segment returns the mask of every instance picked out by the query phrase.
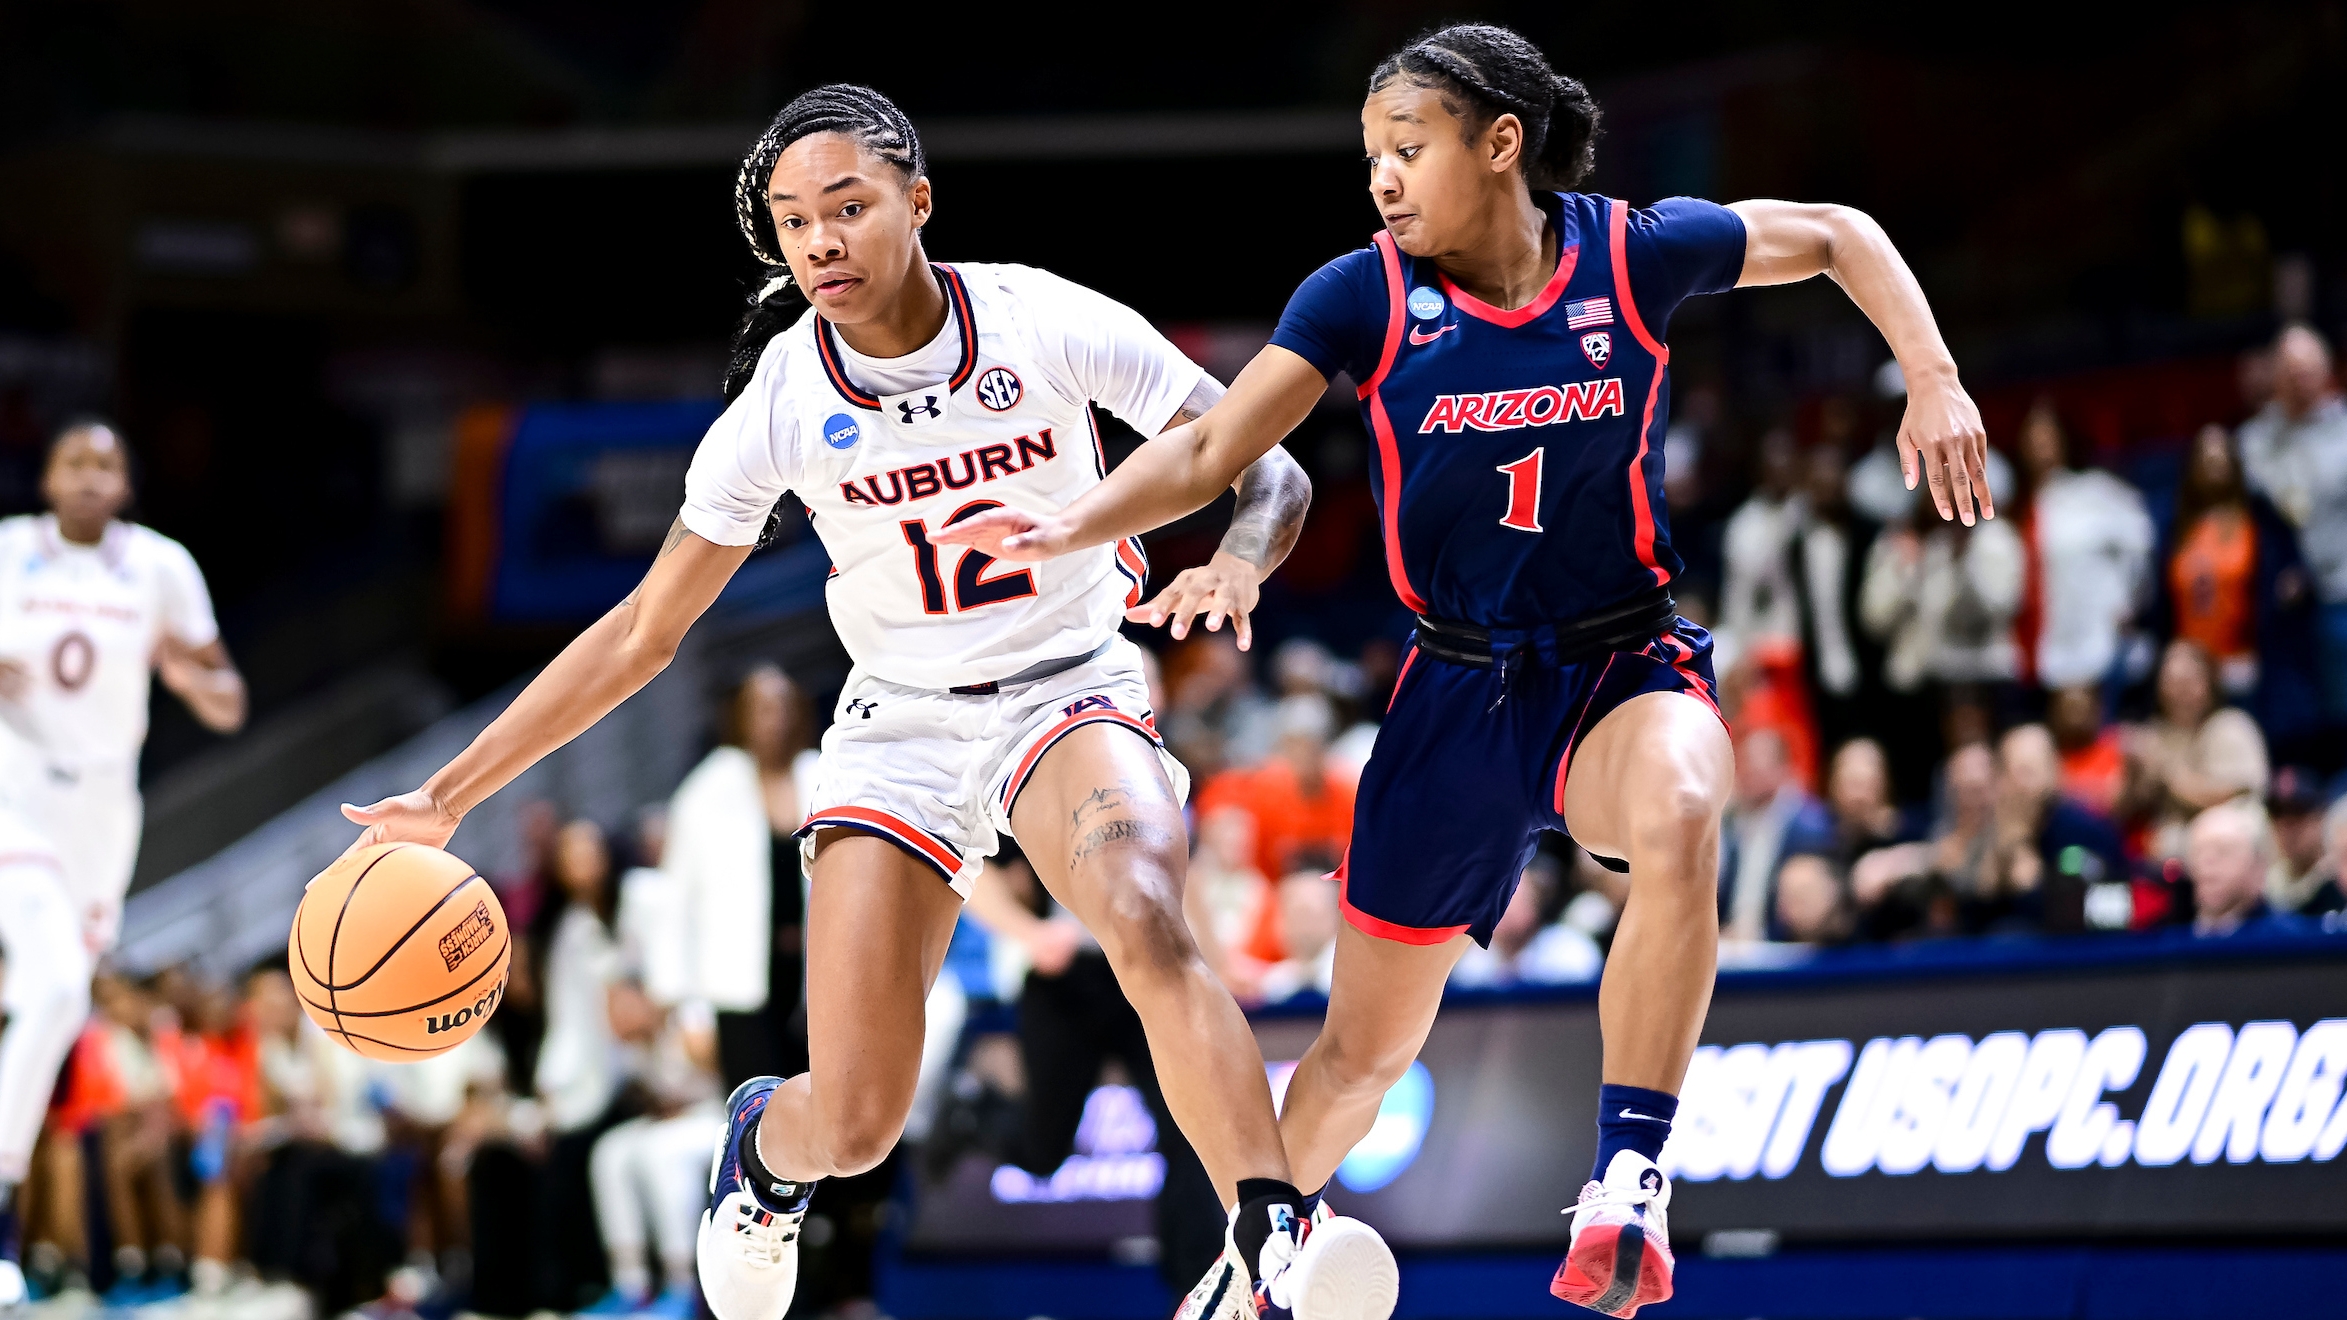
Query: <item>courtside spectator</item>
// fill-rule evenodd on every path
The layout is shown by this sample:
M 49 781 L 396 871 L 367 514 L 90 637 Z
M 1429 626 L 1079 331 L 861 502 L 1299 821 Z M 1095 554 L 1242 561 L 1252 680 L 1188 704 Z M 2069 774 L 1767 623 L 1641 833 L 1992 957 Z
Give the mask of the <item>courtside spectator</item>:
M 2342 402 L 2328 342 L 2309 326 L 2286 327 L 2275 344 L 2274 399 L 2240 427 L 2243 463 L 2250 487 L 2272 500 L 2297 531 L 2321 606 L 2320 638 L 2322 671 L 2329 712 L 2334 719 L 2347 718 L 2347 403 Z
M 1928 842 L 1897 845 L 1866 854 L 1852 869 L 1851 887 L 1862 930 L 1873 939 L 1934 938 L 1964 933 L 1972 904 L 1997 888 L 1996 841 L 1997 771 L 1995 757 L 1983 742 L 1966 742 L 1949 756 L 1942 773 L 1941 803 Z
M 1893 801 L 1888 762 L 1881 745 L 1872 738 L 1860 737 L 1843 744 L 1834 755 L 1827 781 L 1827 805 L 1833 821 L 1836 860 L 1845 868 L 1875 850 L 1921 839 L 1923 823 Z
M 1714 653 L 1715 668 L 1723 674 L 1748 661 L 1763 664 L 1784 653 L 1797 654 L 1801 640 L 1798 593 L 1792 575 L 1791 544 L 1800 527 L 1804 507 L 1794 491 L 1799 459 L 1792 432 L 1779 427 L 1765 435 L 1759 444 L 1753 492 L 1727 520 L 1723 536 L 1723 575 Z
M 2266 897 L 2266 882 L 2272 855 L 2271 837 L 2261 812 L 2253 802 L 2228 801 L 2204 810 L 2190 821 L 2183 861 L 2193 886 L 2195 909 L 2193 935 L 2200 937 L 2285 933 L 2304 928 L 2298 917 L 2274 912 Z
M 1258 999 L 1257 983 L 1263 963 L 1279 956 L 1275 947 L 1268 954 L 1258 946 L 1258 937 L 1275 937 L 1278 923 L 1268 915 L 1274 904 L 1272 886 L 1256 865 L 1256 821 L 1252 813 L 1237 804 L 1226 804 L 1200 814 L 1197 825 L 1198 843 L 1190 864 L 1185 890 L 1185 910 L 1201 953 L 1209 966 L 1242 1003 Z
M 2027 414 L 2019 434 L 2018 459 L 2027 498 L 2017 521 L 2028 552 L 2028 570 L 2017 623 L 2022 678 L 2049 688 L 2100 682 L 2119 659 L 2123 634 L 2133 618 L 2153 549 L 2154 530 L 2137 490 L 2108 472 L 2078 466 L 2072 439 L 2049 400 L 2040 398 Z
M 2097 683 L 2051 689 L 2047 695 L 2047 725 L 2060 755 L 2062 791 L 2099 815 L 2116 820 L 2126 772 L 2125 735 L 2119 724 L 2106 720 L 2103 690 Z
M 1269 753 L 1273 734 L 1269 715 L 1274 705 L 1255 688 L 1247 655 L 1239 650 L 1232 628 L 1206 631 L 1202 622 L 1166 658 L 1165 684 L 1171 700 L 1159 716 L 1159 726 L 1173 751 L 1191 771 L 1195 782 L 1206 782 L 1225 768 L 1250 766 Z
M 1258 986 L 1266 1003 L 1280 1003 L 1308 990 L 1325 995 L 1330 987 L 1335 947 L 1341 921 L 1338 890 L 1321 858 L 1315 864 L 1287 875 L 1279 884 L 1278 895 L 1285 956 L 1264 969 Z
M 1502 987 L 1513 984 L 1549 985 L 1595 981 L 1603 971 L 1603 954 L 1589 934 L 1578 927 L 1545 920 L 1550 909 L 1561 906 L 1557 896 L 1562 883 L 1556 858 L 1538 853 L 1524 871 L 1505 911 L 1494 927 L 1489 948 L 1470 945 L 1452 971 L 1450 985 L 1464 987 Z
M 2265 741 L 2255 722 L 2239 709 L 2219 705 L 2218 676 L 2208 653 L 2192 641 L 2171 641 L 2158 671 L 2154 717 L 2133 730 L 2128 740 L 2129 775 L 2121 804 L 2122 813 L 2145 823 L 2147 854 L 2162 859 L 2182 855 L 2184 830 L 2196 813 L 2239 795 L 2261 795 L 2266 790 L 2269 766 Z
M 1805 792 L 1795 778 L 1783 740 L 1775 730 L 1763 728 L 1746 733 L 1739 742 L 1735 762 L 1735 790 L 1722 832 L 1720 898 L 1724 936 L 1749 942 L 1767 939 L 1777 873 L 1783 859 L 1799 852 L 1833 848 L 1834 826 L 1824 807 Z
M 1932 682 L 1957 684 L 2009 681 L 2017 675 L 2017 654 L 2011 626 L 2022 596 L 2025 557 L 2023 546 L 2008 519 L 1985 520 L 1972 527 L 1933 521 L 1922 534 L 1905 524 L 1886 528 L 1872 548 L 1860 597 L 1860 619 L 1868 631 L 1886 644 L 1885 683 L 1896 692 L 1915 692 Z
M 1778 938 L 1787 942 L 1818 946 L 1840 945 L 1851 937 L 1854 920 L 1849 894 L 1841 873 L 1832 860 L 1820 854 L 1805 853 L 1788 858 L 1780 870 L 1776 900 L 1775 923 Z
M 1798 529 L 1790 544 L 1791 580 L 1798 594 L 1803 655 L 1821 743 L 1835 747 L 1872 723 L 1869 698 L 1879 686 L 1880 652 L 1858 627 L 1858 599 L 1867 555 L 1877 528 L 1861 520 L 1848 505 L 1845 450 L 1830 425 L 1828 439 L 1809 449 L 1802 462 L 1802 508 Z M 1851 412 L 1845 401 L 1829 400 L 1824 415 L 1829 422 Z
M 746 675 L 719 707 L 718 742 L 679 785 L 670 801 L 662 867 L 676 885 L 683 909 L 694 977 L 690 996 L 707 1002 L 715 1012 L 721 1075 L 729 1089 L 753 1076 L 794 1072 L 786 1025 L 799 997 L 801 882 L 795 831 L 813 806 L 806 799 L 816 755 L 808 748 L 803 698 L 780 668 L 762 665 Z
M 2063 792 L 2060 759 L 2052 736 L 2043 725 L 2027 724 L 2007 732 L 1999 747 L 2000 897 L 2014 905 L 2019 923 L 2065 933 L 2083 929 L 2086 888 L 2124 875 L 2121 839 L 2113 823 Z
M 2274 835 L 2277 855 L 2268 886 L 2268 897 L 2277 910 L 2313 917 L 2347 908 L 2347 895 L 2342 894 L 2333 823 L 2347 823 L 2347 798 L 2340 809 L 2330 810 L 2317 777 L 2306 768 L 2291 766 L 2276 771 L 2265 804 Z
M 1255 767 L 1225 771 L 1206 783 L 1196 806 L 1201 815 L 1229 806 L 1239 807 L 1254 817 L 1257 835 L 1255 860 L 1257 869 L 1265 876 L 1284 876 L 1298 868 L 1306 854 L 1340 858 L 1350 838 L 1355 796 L 1352 782 L 1332 765 L 1328 747 L 1335 717 L 1329 699 L 1316 693 L 1288 697 L 1279 703 L 1269 723 L 1273 733 L 1273 755 Z

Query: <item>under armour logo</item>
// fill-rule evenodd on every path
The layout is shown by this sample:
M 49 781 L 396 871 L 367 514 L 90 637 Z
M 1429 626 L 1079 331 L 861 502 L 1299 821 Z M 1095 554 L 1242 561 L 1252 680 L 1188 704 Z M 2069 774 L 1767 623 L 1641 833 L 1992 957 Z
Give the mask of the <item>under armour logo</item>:
M 932 419 L 941 416 L 941 410 L 937 405 L 937 396 L 927 394 L 918 405 L 910 399 L 897 401 L 904 423 L 911 424 L 915 422 L 917 414 L 925 414 Z
M 859 714 L 861 718 L 869 720 L 877 708 L 877 703 L 861 699 L 854 699 L 847 702 L 846 709 L 850 714 Z

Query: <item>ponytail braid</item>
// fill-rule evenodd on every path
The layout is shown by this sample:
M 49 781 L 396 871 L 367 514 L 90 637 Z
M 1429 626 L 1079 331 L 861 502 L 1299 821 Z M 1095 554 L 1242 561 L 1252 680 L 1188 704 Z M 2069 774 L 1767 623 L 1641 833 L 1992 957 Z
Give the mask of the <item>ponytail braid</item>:
M 926 157 L 918 134 L 906 114 L 881 92 L 857 84 L 831 84 L 806 91 L 783 108 L 747 153 L 737 175 L 734 195 L 737 223 L 752 253 L 765 268 L 733 339 L 722 390 L 729 403 L 746 388 L 769 341 L 792 323 L 807 304 L 802 292 L 794 286 L 766 197 L 769 180 L 782 153 L 798 140 L 822 132 L 841 132 L 856 140 L 861 148 L 896 168 L 908 184 L 926 174 Z
M 1460 24 L 1423 34 L 1377 66 L 1368 83 L 1372 94 L 1399 80 L 1437 91 L 1450 111 L 1478 134 L 1502 113 L 1515 115 L 1524 128 L 1523 170 L 1528 185 L 1540 188 L 1573 189 L 1594 170 L 1594 148 L 1600 121 L 1600 108 L 1581 81 L 1556 74 L 1537 47 L 1510 29 L 1484 24 Z

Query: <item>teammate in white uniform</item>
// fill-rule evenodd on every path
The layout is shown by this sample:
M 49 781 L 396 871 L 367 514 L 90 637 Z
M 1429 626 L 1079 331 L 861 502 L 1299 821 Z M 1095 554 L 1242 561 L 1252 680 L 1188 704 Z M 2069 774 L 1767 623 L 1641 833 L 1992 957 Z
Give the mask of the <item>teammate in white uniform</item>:
M 53 442 L 41 485 L 51 513 L 0 520 L 0 945 L 5 947 L 7 1028 L 0 1036 L 0 1305 L 22 1296 L 13 1207 L 58 1072 L 87 1015 L 92 964 L 116 939 L 142 825 L 136 770 L 147 727 L 150 675 L 158 674 L 208 728 L 229 733 L 243 724 L 245 690 L 222 645 L 202 575 L 182 545 L 145 527 L 115 519 L 131 495 L 126 451 L 118 434 L 101 422 L 71 425 Z
M 1259 1051 L 1243 1016 L 1196 951 L 1183 912 L 1185 774 L 1159 742 L 1134 648 L 1115 632 L 1128 609 L 1212 609 L 1242 630 L 1259 582 L 1292 545 L 1310 495 L 1301 471 L 1276 449 L 1239 476 L 1232 530 L 1212 564 L 1184 574 L 1158 603 L 1140 606 L 1145 563 L 1130 541 L 1026 568 L 931 543 L 938 528 L 994 506 L 1051 511 L 1106 475 L 1091 411 L 1097 402 L 1149 434 L 1205 411 L 1222 390 L 1128 308 L 1024 266 L 931 265 L 918 237 L 932 204 L 917 134 L 898 108 L 870 88 L 833 85 L 804 94 L 783 110 L 745 161 L 736 193 L 744 234 L 773 275 L 744 324 L 727 384 L 730 403 L 695 457 L 679 522 L 639 590 L 567 648 L 474 744 L 415 792 L 347 813 L 367 827 L 360 841 L 445 842 L 469 809 L 650 680 L 751 550 L 785 494 L 797 494 L 835 563 L 829 610 L 855 664 L 825 740 L 803 844 L 813 879 L 807 919 L 809 1073 L 748 1081 L 731 1098 L 697 1251 L 702 1293 L 718 1320 L 780 1320 L 795 1290 L 797 1230 L 817 1179 L 873 1168 L 896 1143 L 915 1091 L 926 997 L 978 864 L 1011 831 L 1056 897 L 1095 933 L 1150 1035 L 1166 1100 L 1233 1211 L 1229 1240 L 1271 1314 L 1313 1320 L 1384 1320 L 1395 1300 L 1392 1254 L 1357 1220 L 1306 1226 L 1281 1145 Z

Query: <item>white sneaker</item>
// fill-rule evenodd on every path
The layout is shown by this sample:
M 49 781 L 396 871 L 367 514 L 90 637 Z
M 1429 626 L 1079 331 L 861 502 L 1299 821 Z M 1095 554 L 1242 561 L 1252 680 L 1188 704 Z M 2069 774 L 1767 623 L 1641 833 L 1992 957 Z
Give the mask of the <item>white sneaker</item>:
M 29 1300 L 29 1292 L 23 1272 L 17 1261 L 0 1257 L 0 1308 L 12 1308 L 26 1304 Z
M 716 1320 L 782 1320 L 795 1294 L 799 1230 L 807 1208 L 806 1194 L 799 1194 L 794 1212 L 771 1212 L 752 1194 L 735 1154 L 744 1131 L 754 1131 L 780 1078 L 759 1076 L 743 1083 L 727 1101 L 728 1124 L 713 1153 L 709 1205 L 701 1219 L 697 1240 L 697 1272 L 703 1300 Z
M 1670 1298 L 1674 1265 L 1667 1222 L 1671 1183 L 1651 1161 L 1633 1151 L 1621 1150 L 1609 1162 L 1603 1181 L 1586 1183 L 1576 1205 L 1565 1212 L 1573 1215 L 1569 1253 L 1552 1280 L 1552 1295 L 1610 1316 L 1629 1317 L 1642 1306 Z
M 1389 1320 L 1398 1300 L 1398 1268 L 1391 1250 L 1374 1229 L 1362 1221 L 1328 1212 L 1325 1202 L 1300 1231 L 1290 1259 L 1275 1262 L 1281 1240 L 1275 1236 L 1263 1255 L 1264 1290 L 1272 1306 L 1285 1309 L 1295 1320 Z
M 1235 1247 L 1226 1231 L 1226 1246 L 1199 1282 L 1177 1307 L 1173 1320 L 1257 1320 L 1252 1291 Z M 1314 1229 L 1336 1217 L 1324 1194 L 1309 1218 Z

